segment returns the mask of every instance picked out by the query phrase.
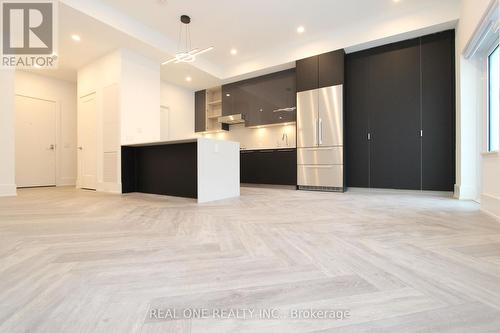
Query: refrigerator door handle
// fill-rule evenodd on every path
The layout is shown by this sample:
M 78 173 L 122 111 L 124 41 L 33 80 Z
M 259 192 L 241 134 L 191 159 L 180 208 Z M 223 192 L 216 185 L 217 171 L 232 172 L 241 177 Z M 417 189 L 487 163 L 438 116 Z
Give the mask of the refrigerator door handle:
M 323 127 L 322 120 L 320 117 L 318 122 L 319 132 L 319 145 L 322 145 L 323 141 L 323 137 L 322 128 Z

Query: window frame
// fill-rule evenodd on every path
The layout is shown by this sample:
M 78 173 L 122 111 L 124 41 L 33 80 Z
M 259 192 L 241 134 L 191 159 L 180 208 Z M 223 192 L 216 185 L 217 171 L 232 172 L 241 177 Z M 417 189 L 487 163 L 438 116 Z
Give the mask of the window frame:
M 486 57 L 486 99 L 487 97 L 486 106 L 487 104 L 486 113 L 486 153 L 497 153 L 499 148 L 500 143 L 497 143 L 496 149 L 492 149 L 491 128 L 491 119 L 492 115 L 491 108 L 491 98 L 490 94 L 491 90 L 490 73 L 490 58 L 498 49 L 500 53 L 500 45 L 497 39 L 493 44 L 488 50 Z

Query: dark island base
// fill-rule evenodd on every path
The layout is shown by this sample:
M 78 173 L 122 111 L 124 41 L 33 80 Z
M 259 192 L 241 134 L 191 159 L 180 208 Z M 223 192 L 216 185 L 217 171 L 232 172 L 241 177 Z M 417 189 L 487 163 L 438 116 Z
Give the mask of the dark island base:
M 138 147 L 122 147 L 122 193 L 127 193 L 136 192 L 192 198 L 197 198 L 197 142 L 187 143 Z

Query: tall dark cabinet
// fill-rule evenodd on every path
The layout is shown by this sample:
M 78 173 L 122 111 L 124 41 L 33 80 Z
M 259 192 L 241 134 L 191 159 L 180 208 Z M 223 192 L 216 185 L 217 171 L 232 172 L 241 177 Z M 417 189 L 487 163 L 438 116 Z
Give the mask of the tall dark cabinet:
M 358 187 L 452 191 L 455 180 L 455 143 L 454 122 L 455 116 L 454 87 L 454 30 L 350 54 L 346 58 L 346 91 L 347 175 L 348 187 Z

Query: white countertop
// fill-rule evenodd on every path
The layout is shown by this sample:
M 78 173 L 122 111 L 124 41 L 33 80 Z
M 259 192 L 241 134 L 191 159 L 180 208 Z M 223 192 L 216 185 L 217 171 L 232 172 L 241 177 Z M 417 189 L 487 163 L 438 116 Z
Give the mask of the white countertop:
M 240 151 L 245 151 L 262 150 L 281 150 L 292 149 L 296 149 L 296 147 L 295 146 L 283 147 L 278 147 L 274 146 L 276 147 L 241 147 Z
M 228 142 L 234 142 L 229 140 L 224 140 L 209 138 L 197 137 L 199 138 L 193 137 L 195 138 L 184 138 L 171 140 L 159 141 L 148 142 L 133 144 L 124 144 L 121 146 L 128 147 L 143 147 L 147 146 L 166 145 L 176 144 L 191 143 L 196 142 L 200 140 L 221 141 Z

